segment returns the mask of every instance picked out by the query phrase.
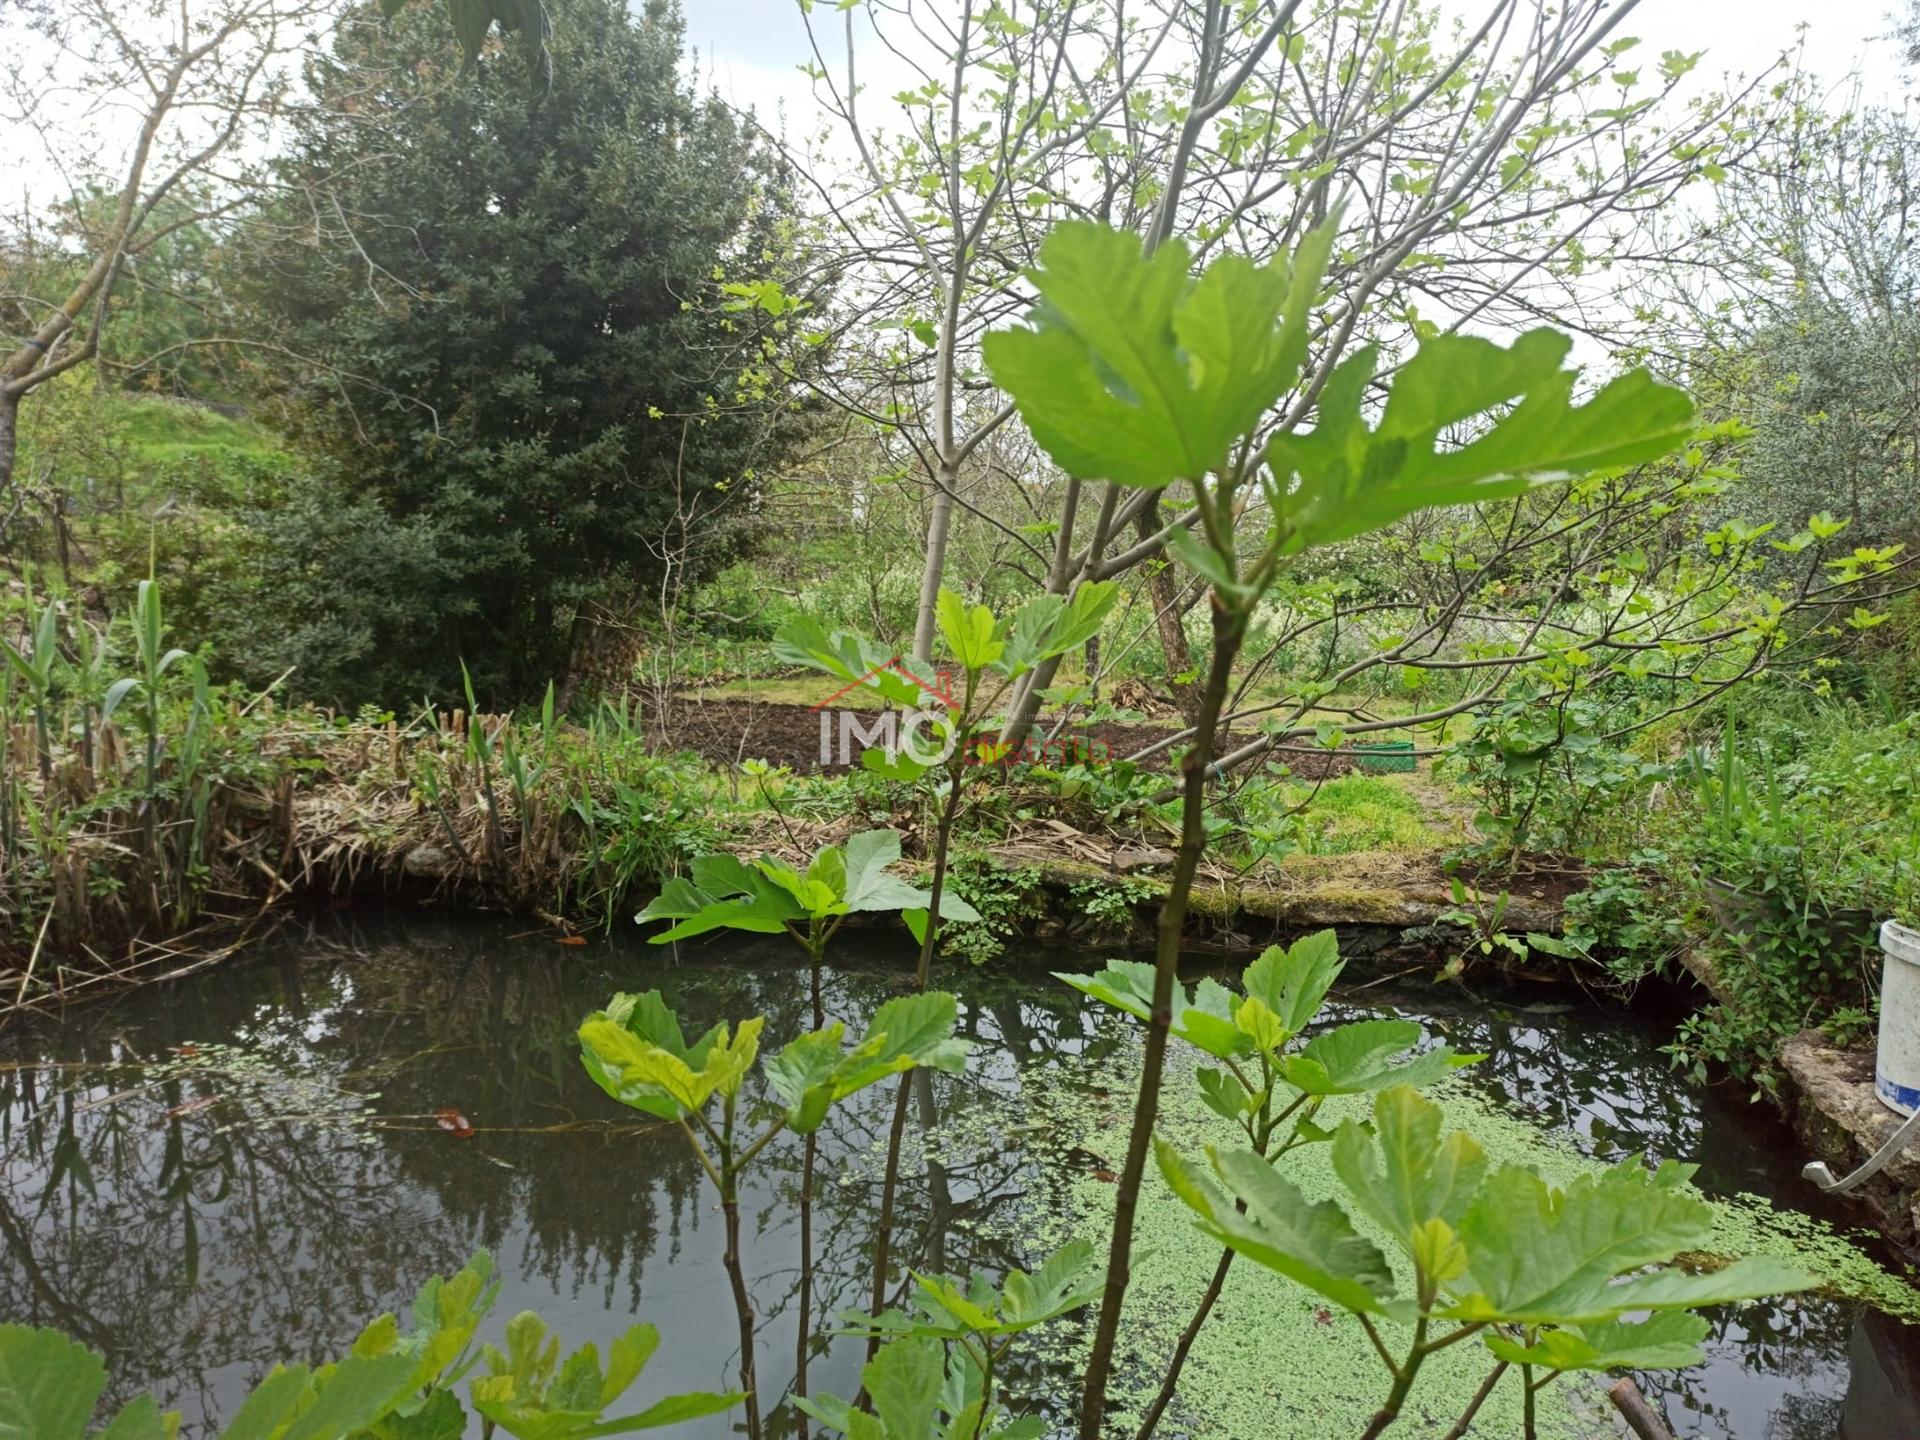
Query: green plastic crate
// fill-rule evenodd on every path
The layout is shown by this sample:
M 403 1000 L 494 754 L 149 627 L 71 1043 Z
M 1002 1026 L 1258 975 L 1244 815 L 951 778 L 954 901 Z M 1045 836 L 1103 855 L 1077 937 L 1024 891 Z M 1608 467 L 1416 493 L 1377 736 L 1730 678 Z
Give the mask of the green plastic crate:
M 1359 768 L 1370 773 L 1413 773 L 1417 767 L 1413 741 L 1386 741 L 1358 744 L 1353 747 L 1355 762 Z

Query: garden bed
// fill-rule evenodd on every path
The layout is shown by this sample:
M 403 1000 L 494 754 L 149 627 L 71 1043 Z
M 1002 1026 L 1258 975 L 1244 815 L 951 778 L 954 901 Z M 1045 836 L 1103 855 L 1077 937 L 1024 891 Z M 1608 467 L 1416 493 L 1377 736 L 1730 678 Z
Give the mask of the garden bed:
M 823 707 L 773 701 L 697 698 L 676 701 L 670 714 L 659 718 L 657 741 L 668 748 L 692 751 L 719 766 L 733 766 L 746 759 L 759 759 L 803 774 L 847 768 L 834 763 L 822 765 L 822 714 L 833 715 Z M 1101 721 L 1066 726 L 1057 741 L 1063 748 L 1076 739 L 1091 748 L 1095 764 L 1117 762 L 1183 733 L 1181 725 Z M 1355 764 L 1350 754 L 1298 745 L 1276 755 L 1296 777 L 1308 780 L 1330 778 L 1351 772 Z M 1149 769 L 1171 769 L 1180 747 L 1169 745 L 1138 762 Z M 1215 753 L 1231 750 L 1251 737 L 1252 731 L 1232 730 L 1219 736 Z M 830 751 L 837 761 L 839 750 L 838 727 L 829 730 Z

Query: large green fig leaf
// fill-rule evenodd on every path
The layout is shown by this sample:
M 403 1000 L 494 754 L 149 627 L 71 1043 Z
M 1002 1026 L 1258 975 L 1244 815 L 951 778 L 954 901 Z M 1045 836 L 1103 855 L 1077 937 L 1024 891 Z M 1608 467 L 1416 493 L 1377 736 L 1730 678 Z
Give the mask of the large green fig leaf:
M 1412 1246 L 1416 1229 L 1436 1218 L 1456 1228 L 1478 1190 L 1488 1167 L 1484 1151 L 1472 1138 L 1458 1130 L 1441 1141 L 1442 1111 L 1404 1083 L 1382 1091 L 1375 1099 L 1373 1135 L 1351 1120 L 1335 1133 L 1332 1149 L 1333 1167 L 1359 1207 L 1405 1246 Z
M 774 655 L 781 663 L 805 666 L 845 682 L 848 689 L 868 689 L 892 705 L 917 709 L 937 687 L 937 680 L 910 658 L 885 651 L 855 632 L 843 630 L 829 631 L 811 617 L 798 617 L 781 626 L 774 637 Z
M 1197 481 L 1225 466 L 1234 447 L 1295 382 L 1306 352 L 1308 316 L 1334 235 L 1330 224 L 1310 234 L 1293 259 L 1259 266 L 1238 255 L 1214 261 L 1198 281 L 1189 278 L 1190 253 L 1177 239 L 1146 256 L 1139 236 L 1091 223 L 1063 223 L 1049 233 L 1030 278 L 1041 296 L 1026 326 L 989 333 L 982 351 L 996 384 L 1011 396 L 1035 439 L 1068 474 L 1148 489 L 1180 479 Z
M 607 1010 L 591 1014 L 579 1027 L 583 1065 L 604 1091 L 624 1105 L 671 1120 L 704 1108 L 714 1094 L 735 1095 L 756 1058 L 764 1016 L 743 1021 L 735 1032 L 723 1022 L 703 1039 L 699 1055 L 677 1053 L 642 1037 Z
M 1299 1034 L 1315 1016 L 1343 967 L 1335 932 L 1328 929 L 1304 937 L 1289 947 L 1270 946 L 1244 971 L 1242 984 L 1247 997 L 1259 999 L 1272 1011 L 1289 1036 Z
M 855 835 L 848 840 L 845 853 L 846 878 L 844 901 L 846 910 L 858 912 L 881 912 L 928 909 L 931 903 L 931 892 L 914 887 L 886 869 L 900 859 L 900 835 L 893 830 L 877 830 Z M 943 888 L 940 910 L 943 921 L 977 921 L 981 916 L 949 886 Z
M 1378 529 L 1421 509 L 1507 498 L 1539 483 L 1655 459 L 1686 442 L 1692 431 L 1692 404 L 1686 395 L 1638 369 L 1614 380 L 1583 405 L 1572 403 L 1578 372 L 1561 368 L 1572 342 L 1562 333 L 1542 328 L 1522 335 L 1510 348 L 1477 337 L 1443 336 L 1426 341 L 1395 375 L 1377 428 L 1364 418 L 1379 351 L 1368 345 L 1336 366 L 1317 403 L 1314 430 L 1275 435 L 1265 453 L 1275 483 L 1274 498 L 1292 550 L 1333 543 Z M 1465 444 L 1442 450 L 1439 440 L 1464 425 L 1479 426 L 1480 434 Z
M 937 1340 L 909 1337 L 883 1347 L 861 1372 L 877 1417 L 885 1427 L 889 1440 L 932 1440 L 939 1413 L 939 1404 L 946 1381 L 945 1348 Z
M 0 1326 L 0 1435 L 12 1440 L 77 1440 L 85 1434 L 106 1380 L 105 1364 L 96 1353 L 56 1331 L 9 1324 Z
M 1002 1299 L 999 1309 L 1002 1328 L 1007 1331 L 1024 1330 L 1092 1303 L 1100 1294 L 1104 1279 L 1091 1241 L 1074 1240 L 1061 1247 L 1030 1275 L 1018 1270 L 1011 1271 L 1002 1283 Z
M 844 1026 L 838 1023 L 798 1037 L 763 1064 L 769 1083 L 786 1105 L 786 1123 L 800 1134 L 816 1131 L 833 1104 L 885 1078 L 922 1065 L 955 1074 L 964 1068 L 969 1046 L 952 1035 L 957 1021 L 957 1002 L 950 993 L 931 991 L 896 998 L 878 1007 L 861 1040 L 850 1048 L 843 1045 Z
M 1201 981 L 1191 998 L 1183 985 L 1176 979 L 1171 994 L 1172 1034 L 1211 1055 L 1221 1058 L 1251 1053 L 1254 1040 L 1235 1024 L 1234 997 L 1215 981 L 1208 979 Z M 1054 977 L 1094 999 L 1142 1020 L 1150 1019 L 1156 967 L 1149 962 L 1115 960 L 1093 975 L 1056 971 Z
M 1706 1320 L 1685 1310 L 1660 1311 L 1639 1322 L 1613 1320 L 1544 1331 L 1531 1346 L 1495 1332 L 1488 1334 L 1484 1343 L 1495 1356 L 1512 1364 L 1530 1365 L 1555 1372 L 1633 1369 L 1687 1368 L 1701 1362 L 1700 1342 L 1710 1330 Z
M 1309 1202 L 1295 1186 L 1280 1176 L 1269 1161 L 1251 1151 L 1209 1152 L 1216 1176 L 1245 1208 L 1241 1211 L 1171 1146 L 1156 1137 L 1156 1155 L 1163 1175 L 1177 1196 L 1197 1213 L 1200 1230 L 1251 1260 L 1313 1290 L 1352 1312 L 1404 1316 L 1409 1307 L 1394 1300 L 1394 1276 L 1379 1249 L 1356 1232 L 1349 1217 L 1336 1201 Z
M 1509 1165 L 1491 1175 L 1458 1226 L 1470 1272 L 1455 1288 L 1456 1300 L 1448 1314 L 1464 1320 L 1567 1324 L 1610 1320 L 1633 1312 L 1692 1307 L 1807 1288 L 1814 1279 L 1799 1267 L 1772 1258 L 1750 1258 L 1713 1272 L 1690 1274 L 1672 1269 L 1633 1274 L 1705 1245 L 1712 1231 L 1712 1211 L 1702 1198 L 1684 1188 L 1684 1167 L 1667 1167 L 1650 1175 L 1636 1157 L 1595 1176 L 1580 1176 L 1562 1192 L 1527 1170 Z
M 1342 1026 L 1314 1037 L 1296 1053 L 1281 1057 L 1276 1068 L 1283 1081 L 1314 1096 L 1367 1093 L 1397 1084 L 1417 1086 L 1430 1084 L 1471 1060 L 1442 1045 L 1407 1060 L 1399 1059 L 1424 1039 L 1424 1031 L 1416 1022 L 1396 1019 L 1373 1019 Z
M 743 1398 L 740 1394 L 689 1393 L 665 1398 L 637 1413 L 609 1419 L 604 1414 L 638 1378 L 660 1342 L 657 1330 L 651 1325 L 635 1325 L 611 1343 L 604 1367 L 596 1346 L 589 1342 L 561 1361 L 558 1341 L 539 1316 L 525 1311 L 508 1323 L 506 1351 L 487 1346 L 483 1354 L 490 1373 L 472 1384 L 473 1405 L 480 1415 L 519 1440 L 580 1440 L 652 1429 L 729 1410 Z

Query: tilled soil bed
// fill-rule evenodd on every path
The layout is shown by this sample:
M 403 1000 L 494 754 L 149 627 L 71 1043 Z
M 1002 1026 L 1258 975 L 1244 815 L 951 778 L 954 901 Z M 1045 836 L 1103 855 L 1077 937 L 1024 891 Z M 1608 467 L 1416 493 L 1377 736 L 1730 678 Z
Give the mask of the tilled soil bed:
M 840 771 L 840 726 L 831 713 L 791 703 L 687 698 L 678 702 L 662 726 L 661 741 L 669 748 L 692 750 L 715 764 L 731 766 L 745 759 L 758 759 L 802 773 Z M 1035 757 L 1050 763 L 1065 763 L 1069 746 L 1078 741 L 1099 764 L 1119 761 L 1182 731 L 1176 724 L 1102 722 L 1064 728 L 1056 744 Z M 1350 756 L 1304 746 L 1275 752 L 1274 757 L 1302 779 L 1332 778 L 1354 768 Z M 1171 770 L 1183 746 L 1169 746 L 1139 762 L 1149 769 Z M 1215 754 L 1231 751 L 1254 738 L 1254 731 L 1236 730 L 1217 742 Z M 829 763 L 822 764 L 822 713 L 829 714 Z M 861 712 L 863 726 L 879 719 L 879 712 Z M 857 765 L 858 743 L 848 751 Z

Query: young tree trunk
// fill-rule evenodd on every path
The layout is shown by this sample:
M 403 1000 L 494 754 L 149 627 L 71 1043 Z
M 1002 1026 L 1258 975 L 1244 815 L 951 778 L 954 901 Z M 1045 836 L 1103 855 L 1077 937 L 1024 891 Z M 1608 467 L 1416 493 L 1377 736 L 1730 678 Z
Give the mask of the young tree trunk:
M 1188 727 L 1197 723 L 1200 705 L 1199 687 L 1190 680 L 1182 681 L 1178 677 L 1193 675 L 1194 663 L 1183 622 L 1186 607 L 1180 603 L 1179 590 L 1170 560 L 1164 557 L 1146 562 L 1146 589 L 1154 614 L 1171 696 Z M 1136 517 L 1135 530 L 1142 544 L 1151 539 L 1160 528 L 1158 499 Z
M 1172 1001 L 1188 899 L 1206 842 L 1204 819 L 1206 791 L 1216 721 L 1224 708 L 1245 628 L 1245 616 L 1228 608 L 1217 592 L 1212 596 L 1214 643 L 1208 678 L 1194 738 L 1182 761 L 1183 783 L 1182 829 L 1174 869 L 1158 922 L 1152 1010 L 1147 1028 L 1143 1066 L 1128 1147 L 1119 1180 L 1104 1292 L 1083 1385 L 1079 1422 L 1079 1440 L 1102 1440 L 1107 1385 L 1112 1371 L 1124 1299 L 1129 1285 L 1132 1230 L 1156 1121 L 1161 1081 L 1172 1022 Z
M 0 536 L 4 536 L 8 519 L 12 513 L 11 501 L 17 445 L 17 421 L 20 398 L 20 392 L 8 386 L 0 385 Z
M 916 660 L 930 661 L 936 628 L 936 607 L 944 570 L 945 555 L 951 528 L 957 473 L 944 460 L 936 472 L 934 493 L 927 531 L 922 581 L 918 603 L 912 653 Z

